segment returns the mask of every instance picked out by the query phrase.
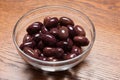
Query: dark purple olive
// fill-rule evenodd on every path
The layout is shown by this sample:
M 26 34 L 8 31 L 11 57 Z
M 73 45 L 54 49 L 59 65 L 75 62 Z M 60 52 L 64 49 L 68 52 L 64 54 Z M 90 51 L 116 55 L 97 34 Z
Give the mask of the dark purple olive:
M 34 55 L 35 53 L 33 49 L 29 47 L 24 47 L 23 51 L 27 54 L 33 57 L 36 57 Z
M 57 41 L 57 45 L 56 43 L 57 47 L 63 48 L 62 49 L 66 52 L 68 49 L 68 42 L 66 41 L 59 41 L 58 43 Z
M 76 35 L 79 36 L 85 36 L 86 34 L 84 30 L 81 26 L 77 25 L 76 25 L 74 29 Z
M 44 24 L 45 24 L 52 18 L 48 16 L 44 18 Z
M 63 48 L 61 49 L 65 50 L 65 52 L 68 51 L 70 51 L 72 48 L 73 43 L 71 39 L 69 38 L 65 41 L 66 40 L 57 42 L 56 46 L 57 44 L 57 47 Z
M 63 59 L 68 60 L 66 59 L 71 59 L 77 56 L 75 53 L 70 53 L 65 55 L 64 54 Z
M 57 58 L 61 58 L 64 53 L 64 50 L 61 48 L 55 48 L 55 55 L 53 55 Z
M 38 57 L 41 56 L 42 53 L 41 53 L 39 49 L 34 49 L 34 55 L 36 58 L 40 58 Z
M 44 57 L 44 54 L 38 49 L 34 49 L 35 54 L 33 55 L 36 56 L 37 58 L 40 57 Z
M 69 35 L 68 28 L 63 26 L 60 28 L 59 29 L 59 33 L 58 34 L 59 38 L 63 40 L 68 38 Z
M 43 42 L 41 41 L 40 41 L 37 46 L 38 49 L 42 50 L 45 46 Z
M 63 55 L 64 51 L 62 48 L 57 48 L 45 47 L 43 50 L 44 55 L 47 56 L 53 56 L 57 58 L 59 58 Z
M 55 54 L 55 49 L 50 47 L 45 47 L 43 50 L 43 54 L 46 56 L 51 57 L 49 56 L 54 56 Z
M 32 55 L 33 57 L 34 53 L 34 50 L 32 48 L 28 47 L 24 47 L 23 50 L 25 53 L 31 56 Z
M 76 53 L 78 55 L 82 53 L 82 51 L 81 47 L 73 46 L 71 52 L 72 53 Z
M 45 24 L 44 22 L 45 27 L 49 29 L 55 27 L 57 27 L 58 23 L 58 18 L 56 17 L 52 17 L 54 18 L 46 19 L 44 20 Z
M 45 34 L 49 33 L 48 29 L 44 26 L 41 28 L 41 33 Z
M 40 60 L 46 61 L 48 59 L 46 57 L 40 56 L 39 59 Z
M 43 50 L 43 49 L 45 46 L 43 42 L 41 41 L 40 41 L 37 46 L 38 49 Z
M 44 54 L 42 53 L 38 56 L 40 57 L 44 57 Z
M 53 61 L 54 62 L 59 60 L 53 57 L 49 57 L 48 56 L 47 61 Z
M 30 25 L 27 29 L 28 34 L 31 34 L 29 35 L 34 34 L 38 32 L 39 32 L 43 25 L 41 22 L 34 22 L 34 23 Z
M 61 17 L 59 20 L 61 26 L 65 26 L 70 25 L 74 26 L 74 22 L 69 18 L 67 17 Z
M 53 35 L 49 34 L 43 34 L 41 38 L 44 44 L 45 43 L 47 45 L 52 46 L 56 44 L 56 39 Z
M 23 43 L 28 42 L 33 40 L 31 39 L 33 39 L 31 35 L 26 34 L 23 39 Z
M 69 37 L 72 38 L 76 35 L 75 34 L 74 27 L 72 25 L 68 25 L 67 27 L 69 32 Z
M 27 47 L 34 48 L 36 45 L 35 41 L 30 41 L 22 44 L 24 45 L 22 46 Z
M 33 35 L 33 40 L 37 42 L 39 42 L 41 39 L 41 34 L 39 33 Z
M 69 49 L 67 50 L 71 50 L 73 45 L 73 41 L 69 38 L 67 40 L 68 44 L 67 48 Z
M 86 37 L 82 36 L 75 36 L 73 40 L 74 40 L 74 43 L 78 46 L 87 46 L 89 43 L 89 41 Z
M 57 28 L 53 28 L 50 30 L 50 34 L 51 34 L 56 37 L 58 36 L 58 29 Z

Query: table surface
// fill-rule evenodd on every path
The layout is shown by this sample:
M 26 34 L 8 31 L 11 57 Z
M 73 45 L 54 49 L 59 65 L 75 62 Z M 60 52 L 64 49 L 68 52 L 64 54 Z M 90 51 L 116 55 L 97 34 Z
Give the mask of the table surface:
M 120 0 L 58 0 L 8 0 L 0 0 L 0 80 L 120 80 Z M 15 47 L 12 40 L 12 34 L 13 28 L 17 20 L 24 14 L 28 11 L 34 8 L 39 7 L 44 5 L 65 5 L 74 8 L 83 12 L 90 17 L 94 24 L 96 29 L 96 40 L 91 52 L 89 56 L 81 63 L 75 67 L 67 71 L 51 73 L 39 70 L 39 71 L 34 69 L 22 60 L 20 56 L 18 55 Z

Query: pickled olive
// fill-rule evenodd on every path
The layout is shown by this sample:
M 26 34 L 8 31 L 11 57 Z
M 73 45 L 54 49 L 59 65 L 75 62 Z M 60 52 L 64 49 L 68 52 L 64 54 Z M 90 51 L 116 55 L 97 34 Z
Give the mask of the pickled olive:
M 61 17 L 59 20 L 61 26 L 65 26 L 70 25 L 74 26 L 74 22 L 69 18 L 67 17 Z
M 29 26 L 26 30 L 28 33 L 29 34 L 31 35 L 36 33 L 39 32 L 43 25 L 41 22 L 35 22 Z

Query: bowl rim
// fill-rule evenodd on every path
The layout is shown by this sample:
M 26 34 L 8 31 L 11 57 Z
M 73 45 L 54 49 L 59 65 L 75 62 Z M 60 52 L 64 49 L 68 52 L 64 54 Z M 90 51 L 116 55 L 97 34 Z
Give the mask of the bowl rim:
M 19 49 L 20 53 L 21 53 L 28 58 L 38 62 L 49 64 L 57 64 L 64 63 L 79 59 L 79 57 L 80 57 L 86 54 L 86 52 L 90 50 L 92 47 L 94 43 L 96 35 L 96 33 L 94 25 L 88 16 L 86 15 L 82 12 L 73 8 L 67 6 L 55 5 L 45 5 L 47 6 L 43 6 L 35 8 L 29 11 L 19 18 L 19 19 L 16 23 L 13 30 L 12 36 L 14 44 L 18 51 Z M 84 16 L 90 23 L 92 25 L 93 35 L 91 39 L 91 44 L 86 48 L 87 49 L 83 51 L 85 52 L 81 52 L 83 53 L 71 59 L 60 61 L 54 61 L 56 62 L 49 61 L 45 61 L 37 59 L 28 55 L 22 51 L 19 47 L 19 46 L 16 41 L 16 34 L 15 34 L 17 26 L 22 19 L 31 13 L 40 9 L 47 8 L 52 8 L 50 7 L 56 8 L 56 7 L 60 8 L 64 8 L 69 10 L 74 11 L 83 15 L 84 15 Z

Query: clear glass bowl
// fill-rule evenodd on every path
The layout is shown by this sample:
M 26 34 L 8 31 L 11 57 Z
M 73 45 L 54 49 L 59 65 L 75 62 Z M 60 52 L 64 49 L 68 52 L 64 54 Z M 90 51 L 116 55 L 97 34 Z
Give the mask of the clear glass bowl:
M 44 7 L 40 7 L 32 10 L 28 12 L 19 19 L 16 24 L 13 31 L 13 40 L 18 52 L 23 59 L 28 63 L 37 68 L 47 71 L 53 71 L 51 72 L 57 71 L 61 71 L 66 70 L 73 67 L 85 59 L 88 55 L 92 47 L 95 40 L 95 30 L 94 26 L 92 22 L 86 15 L 79 11 L 71 8 L 70 7 L 62 6 L 42 6 Z M 83 49 L 83 53 L 80 55 L 74 58 L 68 60 L 52 62 L 50 61 L 44 61 L 36 59 L 24 53 L 19 47 L 19 46 L 22 42 L 23 38 L 26 33 L 26 29 L 28 26 L 29 25 L 34 22 L 39 21 L 43 22 L 43 20 L 46 16 L 50 16 L 59 17 L 57 18 L 64 16 L 71 18 L 75 23 L 77 26 L 77 24 L 82 26 L 85 30 L 86 31 L 86 35 L 90 42 L 88 46 L 84 47 L 82 47 Z

